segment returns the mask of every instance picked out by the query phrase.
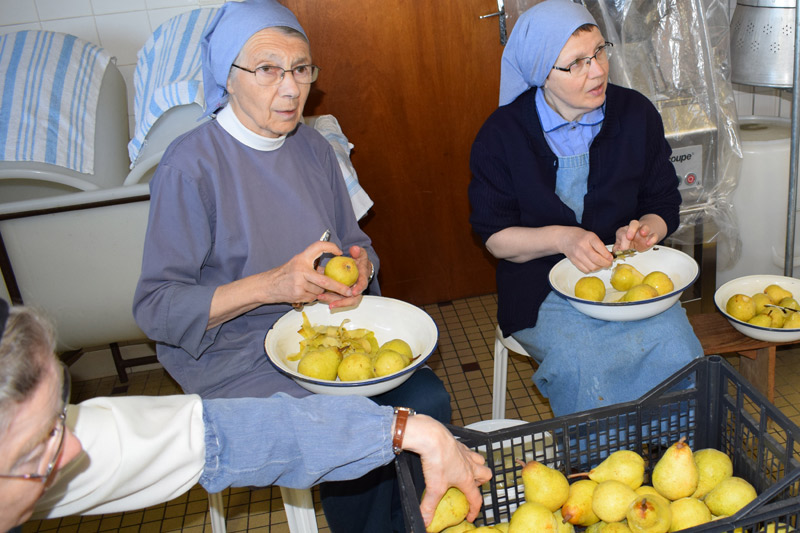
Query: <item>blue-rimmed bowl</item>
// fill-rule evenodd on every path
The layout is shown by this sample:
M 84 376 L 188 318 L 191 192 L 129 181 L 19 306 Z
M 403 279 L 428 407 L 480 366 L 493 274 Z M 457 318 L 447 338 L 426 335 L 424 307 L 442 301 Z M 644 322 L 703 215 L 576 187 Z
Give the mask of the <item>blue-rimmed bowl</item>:
M 297 372 L 298 361 L 288 361 L 288 357 L 298 352 L 303 338 L 298 332 L 302 325 L 302 314 L 300 310 L 291 310 L 278 320 L 268 332 L 265 341 L 265 348 L 268 358 L 277 369 L 311 392 L 322 394 L 374 396 L 392 390 L 406 381 L 432 354 L 438 342 L 438 329 L 432 318 L 422 309 L 406 302 L 379 296 L 364 296 L 360 304 L 355 308 L 331 312 L 326 304 L 318 303 L 307 305 L 303 308 L 312 326 L 323 325 L 339 326 L 345 318 L 351 320 L 345 325 L 346 329 L 366 328 L 374 332 L 379 345 L 397 337 L 409 343 L 415 358 L 409 366 L 393 374 L 383 377 L 351 382 L 331 381 L 311 378 Z
M 677 302 L 684 290 L 694 283 L 699 274 L 698 264 L 693 258 L 685 253 L 675 249 L 659 245 L 645 252 L 635 254 L 629 257 L 615 261 L 612 267 L 589 274 L 583 273 L 566 258 L 555 265 L 549 273 L 549 282 L 552 289 L 568 301 L 577 310 L 593 318 L 610 321 L 629 321 L 645 319 L 665 311 Z M 645 276 L 653 271 L 661 271 L 669 276 L 675 287 L 673 291 L 655 298 L 634 302 L 618 302 L 624 293 L 613 289 L 610 283 L 612 269 L 620 262 L 624 262 L 633 266 Z M 602 303 L 577 298 L 574 293 L 575 283 L 584 276 L 596 276 L 601 279 L 606 287 L 606 295 Z
M 792 293 L 795 298 L 800 297 L 800 280 L 795 278 L 777 275 L 750 275 L 731 280 L 719 287 L 715 293 L 714 298 L 717 308 L 728 320 L 734 328 L 746 336 L 759 340 L 770 342 L 791 342 L 800 340 L 800 329 L 769 328 L 757 326 L 738 320 L 727 313 L 726 308 L 728 299 L 737 293 L 752 297 L 753 294 L 763 292 L 768 285 L 776 284 Z

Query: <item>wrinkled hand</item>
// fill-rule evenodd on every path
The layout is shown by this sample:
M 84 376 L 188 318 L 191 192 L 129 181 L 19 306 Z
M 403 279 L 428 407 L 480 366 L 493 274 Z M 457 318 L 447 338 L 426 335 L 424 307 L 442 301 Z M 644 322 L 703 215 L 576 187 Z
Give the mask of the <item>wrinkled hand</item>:
M 456 440 L 446 428 L 434 419 L 424 415 L 416 415 L 408 419 L 403 448 L 419 454 L 421 459 L 426 488 L 420 507 L 425 524 L 431 524 L 436 507 L 448 488 L 455 487 L 462 491 L 467 498 L 470 508 L 467 518 L 470 522 L 475 520 L 484 501 L 478 488 L 492 477 L 492 472 L 485 464 L 485 460 L 483 456 L 471 450 Z
M 608 268 L 613 262 L 613 257 L 604 244 L 596 234 L 577 227 L 567 227 L 565 230 L 562 240 L 562 251 L 579 270 L 584 273 L 590 273 L 604 268 Z
M 616 233 L 616 241 L 613 250 L 615 251 L 620 250 L 635 249 L 640 252 L 644 252 L 656 244 L 662 237 L 647 224 L 639 220 L 631 220 L 629 224 L 618 229 Z
M 314 270 L 314 263 L 322 254 L 327 253 L 340 256 L 342 252 L 335 243 L 320 241 L 314 241 L 311 245 L 284 264 L 272 272 L 273 278 L 271 284 L 275 293 L 274 301 L 282 301 L 297 304 L 309 303 L 321 298 L 327 291 L 334 291 L 345 296 L 353 296 L 350 288 L 324 275 L 322 266 Z
M 349 289 L 349 295 L 339 290 L 335 290 L 331 292 L 320 295 L 319 300 L 329 304 L 330 309 L 358 306 L 361 300 L 363 291 L 368 287 L 371 264 L 366 250 L 359 246 L 351 246 L 349 251 L 351 256 L 356 262 L 359 273 L 358 279 L 352 287 L 347 288 L 345 285 L 339 284 L 340 288 L 345 288 Z

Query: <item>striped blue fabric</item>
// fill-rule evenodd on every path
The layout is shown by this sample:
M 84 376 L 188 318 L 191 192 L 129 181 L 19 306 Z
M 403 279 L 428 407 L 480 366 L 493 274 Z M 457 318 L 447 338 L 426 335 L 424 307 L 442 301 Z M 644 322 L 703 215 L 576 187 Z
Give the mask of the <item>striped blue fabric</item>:
M 137 65 L 134 75 L 134 108 L 135 128 L 133 137 L 128 146 L 129 156 L 133 167 L 146 140 L 146 136 L 152 126 L 161 115 L 172 107 L 195 103 L 204 105 L 202 85 L 202 68 L 200 44 L 201 38 L 216 12 L 217 8 L 199 8 L 176 16 L 161 24 L 153 33 L 138 53 Z
M 0 157 L 3 161 L 32 161 L 52 164 L 87 174 L 94 173 L 94 146 L 97 105 L 102 79 L 111 56 L 102 48 L 71 35 L 53 32 L 32 30 L 0 35 L 0 72 L 5 73 L 0 79 Z

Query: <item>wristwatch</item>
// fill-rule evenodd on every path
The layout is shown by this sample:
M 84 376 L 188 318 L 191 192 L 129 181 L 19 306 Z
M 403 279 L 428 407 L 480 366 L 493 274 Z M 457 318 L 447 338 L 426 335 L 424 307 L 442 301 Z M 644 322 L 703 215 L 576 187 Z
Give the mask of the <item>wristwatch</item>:
M 392 446 L 394 454 L 397 455 L 402 452 L 402 445 L 407 421 L 409 416 L 413 416 L 417 413 L 414 409 L 405 407 L 394 407 L 395 421 L 395 427 L 393 437 Z
M 370 266 L 371 268 L 370 273 L 368 279 L 368 285 L 370 284 L 374 277 L 375 273 L 374 265 L 370 260 Z

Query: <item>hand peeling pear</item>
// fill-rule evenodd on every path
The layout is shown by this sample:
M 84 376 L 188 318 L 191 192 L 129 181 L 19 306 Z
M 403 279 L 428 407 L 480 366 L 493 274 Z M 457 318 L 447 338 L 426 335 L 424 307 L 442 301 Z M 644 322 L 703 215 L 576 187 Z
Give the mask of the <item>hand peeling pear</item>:
M 620 263 L 613 269 L 610 281 L 613 288 L 619 291 L 626 291 L 635 285 L 641 284 L 645 276 L 634 267 L 628 264 Z
M 355 261 L 353 258 L 345 256 L 333 256 L 326 264 L 324 270 L 324 274 L 334 280 L 348 286 L 355 284 L 358 279 L 359 272 Z

